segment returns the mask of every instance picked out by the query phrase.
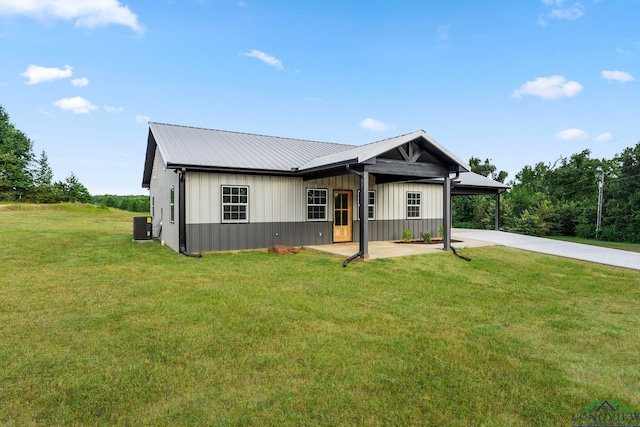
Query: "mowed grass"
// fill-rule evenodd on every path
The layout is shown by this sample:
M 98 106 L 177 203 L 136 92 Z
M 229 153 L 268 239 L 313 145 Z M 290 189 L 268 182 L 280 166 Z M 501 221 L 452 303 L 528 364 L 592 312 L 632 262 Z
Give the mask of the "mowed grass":
M 549 238 L 577 243 L 611 248 L 614 249 L 624 250 L 634 252 L 640 252 L 640 243 L 615 242 L 591 239 L 582 238 L 573 236 L 549 236 Z
M 640 347 L 640 272 L 496 247 L 461 250 L 473 259 L 469 264 L 448 253 L 353 263 L 342 269 L 341 259 L 305 249 L 298 255 L 279 256 L 260 251 L 206 255 L 201 260 L 182 256 L 157 243 L 141 244 L 131 242 L 132 213 L 66 205 L 43 209 L 0 208 L 0 425 L 221 425 L 515 425 L 572 425 L 571 416 L 597 400 L 616 399 L 629 409 L 640 409 Z

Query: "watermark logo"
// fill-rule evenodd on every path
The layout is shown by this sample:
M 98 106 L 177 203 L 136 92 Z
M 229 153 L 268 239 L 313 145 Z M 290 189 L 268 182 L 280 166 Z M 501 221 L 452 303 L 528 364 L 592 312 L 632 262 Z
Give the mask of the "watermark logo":
M 604 401 L 594 400 L 592 404 L 585 409 L 572 414 L 573 427 L 582 427 L 609 426 L 640 427 L 640 411 L 630 410 L 626 408 L 617 400 L 610 402 L 606 400 Z

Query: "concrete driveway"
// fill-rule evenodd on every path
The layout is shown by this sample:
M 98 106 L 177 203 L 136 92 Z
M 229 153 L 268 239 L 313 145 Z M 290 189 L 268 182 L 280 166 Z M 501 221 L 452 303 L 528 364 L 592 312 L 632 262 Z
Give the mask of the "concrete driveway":
M 462 240 L 471 239 L 489 242 L 500 245 L 531 251 L 603 264 L 640 270 L 640 253 L 626 251 L 568 242 L 523 235 L 499 231 L 454 229 L 452 233 L 452 238 L 458 238 Z

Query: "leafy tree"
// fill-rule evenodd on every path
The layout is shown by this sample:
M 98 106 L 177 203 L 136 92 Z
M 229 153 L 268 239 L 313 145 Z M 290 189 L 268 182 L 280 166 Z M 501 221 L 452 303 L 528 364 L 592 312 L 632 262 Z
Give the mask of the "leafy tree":
M 26 195 L 28 191 L 33 185 L 33 179 L 29 166 L 33 159 L 32 148 L 32 141 L 22 132 L 17 129 L 10 121 L 9 115 L 5 112 L 4 108 L 0 105 L 0 198 L 7 199 L 14 199 L 18 196 Z
M 462 227 L 493 229 L 495 224 L 494 219 L 495 217 L 494 200 L 493 196 L 458 196 L 453 198 L 452 207 L 452 213 L 454 226 Z M 503 171 L 496 173 L 497 167 L 491 163 L 491 159 L 485 159 L 483 163 L 480 158 L 472 156 L 469 161 L 472 171 L 478 174 L 495 180 L 503 183 L 507 176 L 507 172 Z

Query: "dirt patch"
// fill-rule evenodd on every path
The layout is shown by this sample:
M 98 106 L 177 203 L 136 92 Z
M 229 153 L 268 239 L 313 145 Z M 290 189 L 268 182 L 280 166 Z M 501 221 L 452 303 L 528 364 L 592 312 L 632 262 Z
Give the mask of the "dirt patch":
M 299 253 L 300 249 L 300 247 L 296 247 L 283 245 L 276 245 L 268 248 L 268 250 L 270 253 L 282 255 L 291 254 L 295 254 Z

